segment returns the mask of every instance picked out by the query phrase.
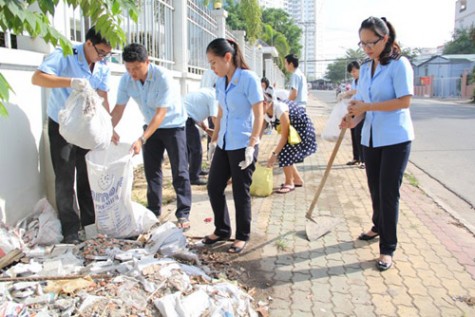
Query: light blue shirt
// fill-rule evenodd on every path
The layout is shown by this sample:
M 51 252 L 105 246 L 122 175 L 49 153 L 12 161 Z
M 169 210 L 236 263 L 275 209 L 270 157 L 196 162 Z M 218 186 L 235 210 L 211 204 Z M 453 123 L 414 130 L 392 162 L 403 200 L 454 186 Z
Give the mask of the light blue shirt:
M 216 84 L 217 99 L 222 110 L 222 117 L 220 121 L 220 128 L 218 136 L 218 145 L 221 149 L 230 150 L 242 149 L 248 146 L 253 127 L 254 117 L 252 106 L 255 104 L 263 101 L 263 93 L 260 80 L 254 72 L 237 68 L 234 73 L 228 87 L 226 87 L 226 77 L 219 78 Z
M 192 118 L 195 122 L 201 122 L 211 116 L 216 118 L 218 111 L 218 103 L 216 97 L 216 93 L 214 88 L 200 88 L 199 90 L 188 93 L 183 99 L 183 102 L 187 112 L 188 116 Z
M 389 64 L 385 65 L 378 64 L 373 77 L 371 77 L 371 68 L 372 62 L 367 62 L 361 66 L 357 93 L 353 99 L 365 101 L 367 103 L 386 101 L 410 95 L 413 96 L 413 70 L 409 62 L 404 56 L 397 60 L 391 60 Z M 400 109 L 391 111 L 370 111 L 366 112 L 365 120 L 362 132 L 362 139 L 361 144 L 369 147 L 370 139 L 370 133 L 372 133 L 372 139 L 373 147 L 388 146 L 414 140 L 414 131 L 409 109 Z
M 127 73 L 123 75 L 120 81 L 117 97 L 117 104 L 122 105 L 126 105 L 130 97 L 137 103 L 144 117 L 145 123 L 149 124 L 156 113 L 157 108 L 167 108 L 166 114 L 159 128 L 171 128 L 184 127 L 187 119 L 187 115 L 184 107 L 181 102 L 180 91 L 179 87 L 174 81 L 169 71 L 150 62 L 146 79 L 142 85 L 141 80 L 135 80 Z
M 101 90 L 107 92 L 110 90 L 110 70 L 105 61 L 96 62 L 92 73 L 91 72 L 84 53 L 84 44 L 74 45 L 72 55 L 64 56 L 62 49 L 58 48 L 47 56 L 43 62 L 37 69 L 47 74 L 54 75 L 61 77 L 78 78 L 85 78 L 89 80 L 91 87 L 97 90 Z M 52 88 L 47 107 L 47 114 L 53 121 L 58 122 L 58 114 L 65 106 L 65 102 L 70 95 L 72 90 L 71 88 Z
M 308 92 L 307 81 L 305 76 L 302 71 L 298 68 L 296 68 L 291 77 L 290 82 L 290 89 L 296 89 L 297 91 L 297 98 L 293 101 L 299 105 L 306 106 L 308 98 Z

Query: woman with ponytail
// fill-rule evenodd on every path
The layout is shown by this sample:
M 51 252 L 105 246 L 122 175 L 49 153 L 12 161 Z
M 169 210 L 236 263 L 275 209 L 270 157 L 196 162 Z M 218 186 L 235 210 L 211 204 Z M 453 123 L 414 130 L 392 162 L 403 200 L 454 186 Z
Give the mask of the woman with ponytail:
M 359 30 L 360 41 L 359 45 L 370 58 L 361 65 L 357 93 L 350 102 L 348 111 L 352 118 L 351 122 L 342 121 L 342 127 L 353 128 L 365 117 L 361 138 L 363 147 L 368 185 L 371 195 L 373 212 L 372 219 L 373 226 L 370 230 L 361 234 L 358 239 L 368 241 L 380 236 L 380 255 L 376 263 L 377 268 L 383 272 L 393 265 L 392 258 L 397 245 L 397 225 L 399 213 L 399 191 L 403 176 L 409 157 L 411 146 L 411 142 L 414 138 L 414 132 L 409 108 L 413 93 L 413 71 L 409 61 L 401 55 L 400 47 L 396 42 L 396 34 L 392 25 L 384 18 L 370 17 L 363 21 Z
M 209 44 L 206 51 L 211 68 L 219 77 L 216 84 L 216 94 L 219 104 L 218 114 L 214 131 L 208 153 L 211 163 L 208 181 L 208 194 L 214 214 L 215 229 L 213 233 L 205 237 L 202 242 L 208 246 L 229 239 L 231 235 L 230 219 L 226 202 L 225 191 L 228 182 L 232 177 L 232 188 L 235 208 L 236 228 L 235 240 L 227 252 L 234 253 L 240 253 L 245 247 L 250 237 L 251 225 L 251 204 L 250 187 L 258 152 L 259 137 L 263 120 L 263 94 L 259 78 L 254 72 L 250 71 L 236 42 L 218 37 Z

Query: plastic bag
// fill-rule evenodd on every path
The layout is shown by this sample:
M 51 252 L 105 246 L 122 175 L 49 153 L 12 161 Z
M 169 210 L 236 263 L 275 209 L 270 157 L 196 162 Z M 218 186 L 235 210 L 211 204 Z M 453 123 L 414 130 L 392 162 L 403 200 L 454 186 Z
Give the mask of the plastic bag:
M 250 186 L 250 191 L 251 195 L 259 197 L 265 197 L 269 196 L 272 192 L 273 188 L 273 169 L 256 164 L 256 169 L 253 174 L 251 188 Z
M 87 169 L 95 210 L 96 224 L 98 232 L 116 238 L 122 238 L 135 236 L 148 231 L 153 223 L 158 221 L 151 211 L 138 205 L 134 205 L 131 199 L 132 186 L 133 182 L 133 167 L 131 154 L 129 152 L 130 144 L 120 143 L 117 145 L 113 145 L 105 150 L 90 151 L 86 156 Z
M 92 88 L 81 90 L 73 90 L 71 94 L 66 101 L 65 108 L 59 112 L 59 131 L 66 141 L 85 149 L 106 149 L 110 144 L 113 130 L 112 126 L 111 117 L 107 111 L 103 106 L 103 100 Z
M 340 130 L 339 126 L 343 117 L 347 114 L 348 100 L 344 99 L 335 105 L 326 123 L 321 135 L 324 140 L 332 142 L 336 142 L 340 134 Z
M 61 224 L 57 214 L 46 198 L 42 198 L 35 205 L 33 214 L 25 218 L 18 223 L 15 227 L 23 229 L 22 240 L 30 246 L 39 245 L 45 246 L 46 245 L 53 245 L 61 242 L 63 238 Z

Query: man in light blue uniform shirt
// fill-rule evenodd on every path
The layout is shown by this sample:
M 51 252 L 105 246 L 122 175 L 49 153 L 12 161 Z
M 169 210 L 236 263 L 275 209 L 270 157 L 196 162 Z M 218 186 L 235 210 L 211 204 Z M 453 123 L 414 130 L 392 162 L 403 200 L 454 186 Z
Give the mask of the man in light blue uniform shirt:
M 56 204 L 64 238 L 62 243 L 79 243 L 79 236 L 80 222 L 83 227 L 95 223 L 95 212 L 88 179 L 85 157 L 88 151 L 66 141 L 59 133 L 58 114 L 65 106 L 66 101 L 71 93 L 71 88 L 81 90 L 91 85 L 104 100 L 104 106 L 109 113 L 108 92 L 110 88 L 110 70 L 103 59 L 111 53 L 111 45 L 92 27 L 86 34 L 86 42 L 73 47 L 73 55 L 65 56 L 60 48 L 56 50 L 46 57 L 45 61 L 38 67 L 32 78 L 32 84 L 47 88 L 52 88 L 47 107 L 48 121 L 48 133 L 50 144 L 50 151 L 55 177 L 55 186 Z M 80 220 L 74 208 L 75 181 L 80 212 Z
M 195 126 L 197 125 L 211 137 L 213 133 L 213 129 L 210 129 L 207 122 L 209 117 L 215 122 L 218 111 L 215 89 L 206 87 L 189 93 L 183 98 L 183 103 L 189 116 L 186 125 L 187 143 L 189 166 L 190 181 L 192 185 L 206 185 L 206 181 L 199 178 L 202 171 L 202 157 L 203 153 L 202 148 L 200 130 Z
M 294 54 L 290 54 L 285 57 L 285 66 L 287 70 L 292 73 L 290 81 L 290 91 L 288 99 L 293 101 L 299 105 L 299 106 L 306 107 L 308 98 L 308 92 L 307 81 L 305 76 L 298 67 L 299 65 L 299 60 Z
M 185 127 L 187 115 L 180 99 L 180 91 L 169 71 L 162 67 L 150 63 L 146 49 L 142 44 L 130 44 L 124 48 L 123 57 L 127 73 L 122 76 L 118 90 L 117 103 L 112 113 L 112 122 L 115 127 L 122 117 L 126 105 L 130 97 L 136 101 L 145 119 L 144 133 L 133 144 L 131 150 L 138 155 L 143 149 L 144 169 L 148 186 L 147 191 L 148 208 L 159 218 L 161 212 L 163 179 L 161 166 L 163 161 L 164 152 L 166 149 L 172 169 L 173 184 L 177 198 L 177 206 L 176 215 L 179 227 L 188 230 L 190 226 L 189 219 L 189 214 L 191 207 L 191 188 L 189 179 Z M 116 134 L 114 141 L 119 141 Z

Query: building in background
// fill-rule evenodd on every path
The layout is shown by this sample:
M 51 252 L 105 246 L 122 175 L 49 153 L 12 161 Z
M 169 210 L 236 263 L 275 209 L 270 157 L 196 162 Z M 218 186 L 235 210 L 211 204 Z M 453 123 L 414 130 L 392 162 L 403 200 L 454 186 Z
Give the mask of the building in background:
M 457 0 L 455 6 L 455 21 L 454 28 L 455 30 L 460 29 L 467 29 L 471 27 L 471 26 L 475 26 L 475 0 Z
M 285 3 L 288 1 L 286 0 L 259 0 L 259 5 L 263 8 L 272 8 L 281 9 L 285 9 Z
M 302 30 L 302 50 L 300 58 L 301 63 L 300 67 L 309 80 L 323 78 L 324 73 L 327 65 L 322 61 L 324 53 L 324 34 L 323 30 L 324 14 L 323 15 L 324 0 L 293 0 L 286 2 L 286 10 L 296 23 Z

